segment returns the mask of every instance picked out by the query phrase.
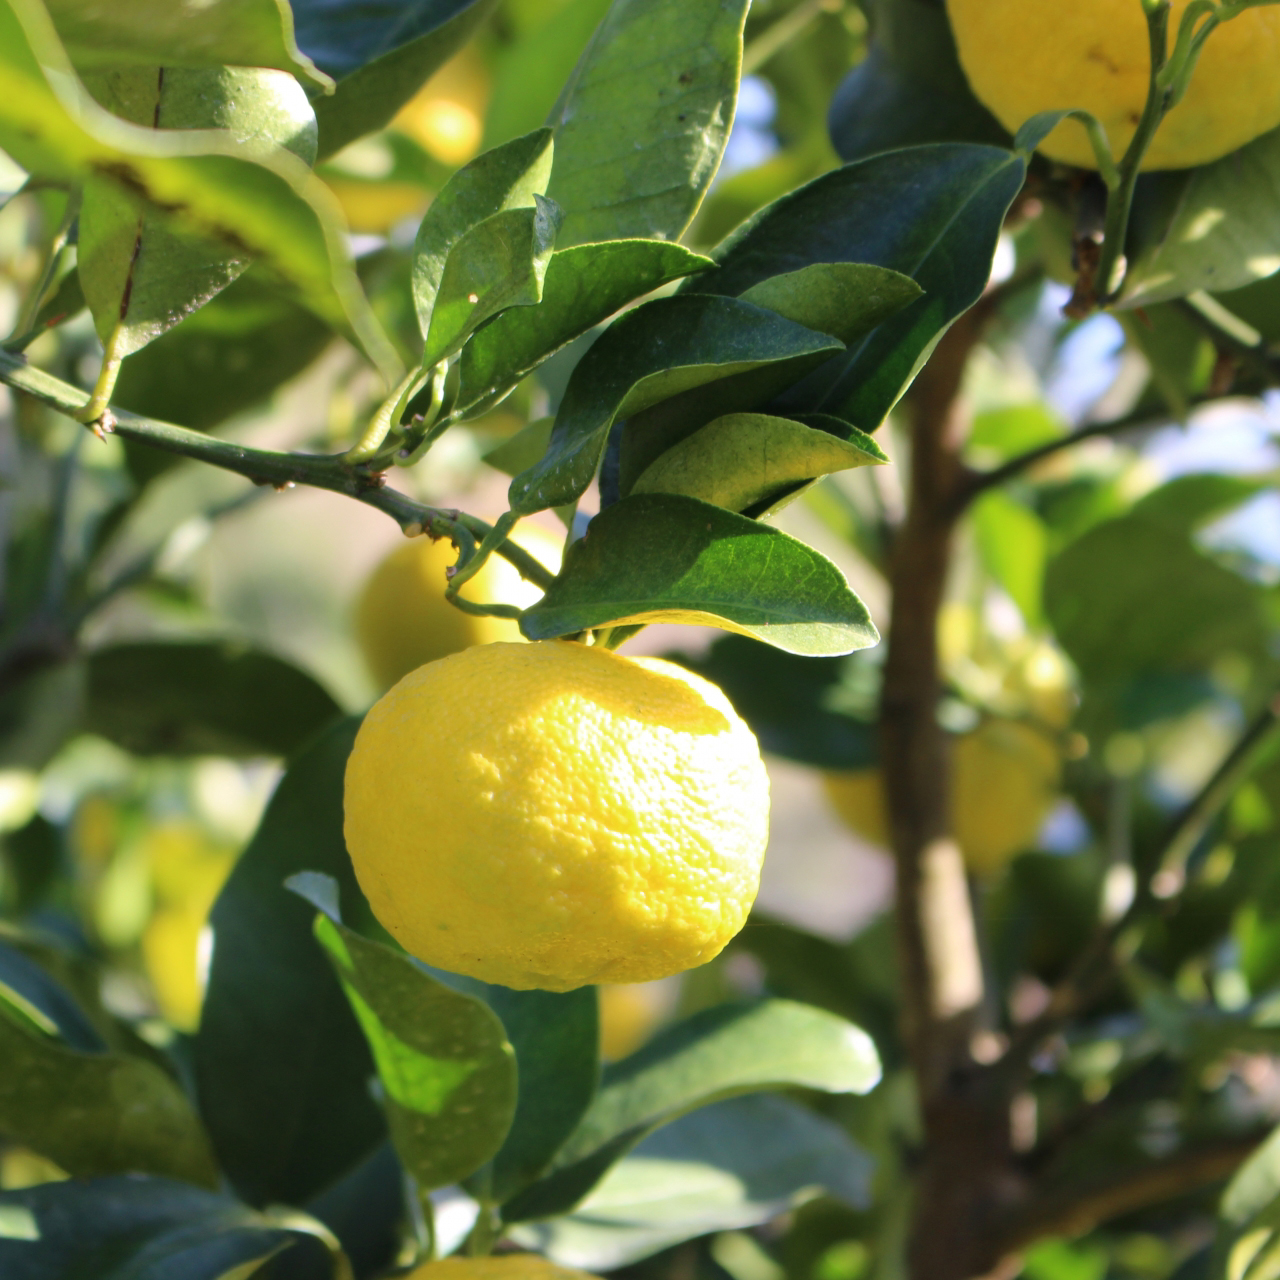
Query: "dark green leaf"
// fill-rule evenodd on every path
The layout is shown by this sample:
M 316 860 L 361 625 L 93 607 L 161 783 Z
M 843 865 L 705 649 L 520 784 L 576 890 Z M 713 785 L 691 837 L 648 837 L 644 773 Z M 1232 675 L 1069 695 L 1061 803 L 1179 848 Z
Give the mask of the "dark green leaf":
M 696 498 L 731 511 L 756 513 L 755 507 L 776 509 L 778 495 L 797 496 L 799 487 L 832 472 L 888 461 L 872 438 L 857 432 L 855 440 L 844 440 L 828 432 L 787 419 L 761 414 L 730 414 L 712 421 L 659 456 L 634 482 L 629 493 L 666 493 Z
M 703 657 L 671 656 L 721 687 L 737 711 L 754 731 L 764 751 L 820 768 L 848 770 L 870 768 L 877 762 L 876 725 L 835 709 L 832 705 L 846 680 L 855 674 L 850 662 L 840 658 L 809 658 L 789 654 L 746 637 L 729 634 L 717 640 Z
M 467 412 L 474 415 L 492 406 L 544 359 L 633 300 L 669 281 L 710 267 L 711 261 L 678 245 L 649 240 L 620 240 L 579 246 L 554 253 L 546 271 L 541 302 L 537 307 L 513 309 L 474 335 L 463 350 L 458 404 Z
M 364 938 L 322 913 L 315 918 L 314 933 L 329 956 L 369 1044 L 380 1079 L 392 1141 L 404 1167 L 423 1191 L 454 1183 L 486 1163 L 502 1145 L 515 1112 L 517 1084 L 515 1058 L 500 1021 L 482 1002 L 453 990 L 433 978 L 405 954 Z
M 547 194 L 565 210 L 561 246 L 635 237 L 677 241 L 692 220 L 718 166 L 735 110 L 747 0 L 615 0 L 580 60 L 550 119 L 556 130 L 556 160 Z
M 313 678 L 275 656 L 215 643 L 135 643 L 98 650 L 89 654 L 85 727 L 137 754 L 288 755 L 340 713 L 336 702 Z
M 825 1191 L 856 1208 L 868 1206 L 871 1160 L 837 1125 L 782 1097 L 756 1095 L 727 1100 L 685 1115 L 647 1138 L 627 1157 L 616 1164 L 573 1214 L 544 1223 L 518 1226 L 511 1234 L 519 1244 L 542 1251 L 563 1266 L 608 1270 L 627 1265 L 681 1241 L 716 1231 L 754 1226 L 774 1218 Z
M 333 727 L 296 757 L 278 788 L 258 830 L 215 905 L 211 918 L 215 941 L 207 994 L 194 1049 L 200 1107 L 227 1177 L 249 1203 L 305 1203 L 363 1160 L 385 1137 L 386 1125 L 367 1087 L 374 1068 L 365 1039 L 330 966 L 312 936 L 313 910 L 283 887 L 288 876 L 311 869 L 337 878 L 349 916 L 362 901 L 342 835 L 342 796 L 345 765 L 359 722 L 350 718 Z
M 107 1048 L 102 1037 L 71 994 L 31 957 L 15 946 L 0 939 L 0 999 L 11 1003 L 14 995 L 36 1012 L 47 1033 L 58 1037 L 68 1048 L 86 1053 L 99 1052 Z
M 784 1086 L 798 1086 L 836 1093 L 867 1092 L 880 1078 L 879 1060 L 870 1039 L 854 1025 L 825 1012 L 789 1001 L 766 1000 L 751 1004 L 715 1006 L 667 1030 L 642 1050 L 607 1070 L 600 1090 L 576 1131 L 556 1157 L 551 1173 L 503 1207 L 507 1221 L 521 1221 L 567 1211 L 580 1201 L 608 1169 L 650 1131 L 695 1108 L 731 1095 Z
M 805 327 L 834 336 L 848 346 L 921 296 L 921 287 L 913 280 L 896 271 L 861 263 L 838 262 L 819 262 L 763 280 L 741 293 L 743 299 L 776 312 Z
M 152 1062 L 115 1053 L 81 1053 L 48 1036 L 19 1027 L 7 1002 L 0 1001 L 0 1134 L 43 1155 L 76 1177 L 127 1172 L 141 1172 L 173 1177 L 204 1186 L 217 1186 L 218 1176 L 206 1136 L 191 1105 L 175 1081 Z
M 874 430 L 911 381 L 934 344 L 953 320 L 976 301 L 986 284 L 1004 215 L 1022 183 L 1026 167 L 1020 158 L 996 147 L 954 144 L 908 148 L 853 163 L 817 179 L 762 210 L 713 252 L 720 269 L 689 281 L 681 291 L 739 295 L 762 280 L 818 262 L 866 262 L 890 268 L 916 280 L 924 295 L 780 399 L 775 409 L 781 412 L 824 410 L 846 416 L 864 430 Z
M 245 1280 L 252 1264 L 270 1257 L 298 1238 L 296 1234 L 224 1196 L 158 1177 L 107 1177 L 89 1181 L 57 1182 L 0 1193 L 0 1273 L 8 1280 L 235 1280 Z
M 592 522 L 585 537 L 570 546 L 562 572 L 539 602 L 523 614 L 520 628 L 530 639 L 544 639 L 604 626 L 668 621 L 711 625 L 751 635 L 790 653 L 838 655 L 875 644 L 879 637 L 867 611 L 835 566 L 808 546 L 773 528 L 692 498 L 655 494 L 632 496 L 600 513 Z
M 508 209 L 495 214 L 466 232 L 450 250 L 434 302 L 422 361 L 426 368 L 456 353 L 475 329 L 509 308 L 534 307 L 542 297 L 544 276 L 552 253 L 560 211 L 542 196 L 534 194 L 534 208 Z
M 105 5 L 89 0 L 47 0 L 47 9 L 68 51 L 78 67 L 137 65 L 204 68 L 228 66 L 276 69 L 303 74 L 322 84 L 328 81 L 295 43 L 293 14 L 285 0 L 206 0 L 198 8 L 175 6 L 168 0 L 131 0 L 127 5 Z
M 487 1196 L 498 1202 L 506 1200 L 541 1174 L 581 1119 L 597 1089 L 600 1074 L 598 998 L 594 986 L 563 993 L 534 990 L 519 991 L 458 975 L 434 971 L 447 985 L 483 1000 L 500 1019 L 515 1053 L 519 1084 L 516 1112 L 507 1137 L 488 1169 L 482 1172 Z
M 432 313 L 451 251 L 473 229 L 500 212 L 535 207 L 535 197 L 545 191 L 552 162 L 552 133 L 542 128 L 477 157 L 453 176 L 427 210 L 416 235 L 412 270 L 413 292 L 421 330 L 425 338 L 431 326 Z
M 77 270 L 99 337 L 114 357 L 123 357 L 141 348 L 208 301 L 246 268 L 249 259 L 175 231 L 166 216 L 139 211 L 136 197 L 121 190 L 115 182 L 91 179 L 85 186 L 79 220 Z M 209 69 L 133 67 L 89 74 L 85 84 L 100 104 L 119 118 L 157 130 L 221 129 L 251 155 L 280 145 L 309 162 L 315 157 L 316 134 L 314 115 L 301 86 L 290 76 L 277 71 L 224 67 Z
M 1135 202 L 1127 246 L 1130 263 L 1122 293 L 1122 306 L 1142 306 L 1202 290 L 1218 292 L 1235 289 L 1280 271 L 1277 237 L 1280 232 L 1280 130 L 1274 130 L 1219 161 L 1198 168 L 1146 177 Z
M 300 37 L 306 47 L 342 77 L 332 95 L 318 95 L 314 102 L 320 134 L 319 158 L 330 157 L 351 141 L 387 126 L 401 107 L 411 99 L 435 71 L 457 52 L 494 8 L 494 0 L 432 0 L 408 6 L 371 5 L 364 0 L 334 5 L 301 0 L 295 5 L 299 16 Z
M 594 344 L 575 369 L 564 394 L 547 454 L 539 464 L 515 478 L 508 494 L 513 510 L 528 513 L 576 500 L 594 479 L 612 422 L 686 391 L 771 365 L 770 372 L 792 380 L 841 346 L 837 341 L 792 323 L 772 312 L 737 299 L 709 297 L 671 297 L 650 302 L 625 315 Z
M 879 152 L 922 143 L 974 141 L 1006 144 L 1009 135 L 971 93 L 958 58 L 944 8 L 927 0 L 873 0 L 869 7 L 875 37 L 866 57 L 844 79 L 833 98 L 827 122 L 835 149 L 847 161 L 861 159 Z

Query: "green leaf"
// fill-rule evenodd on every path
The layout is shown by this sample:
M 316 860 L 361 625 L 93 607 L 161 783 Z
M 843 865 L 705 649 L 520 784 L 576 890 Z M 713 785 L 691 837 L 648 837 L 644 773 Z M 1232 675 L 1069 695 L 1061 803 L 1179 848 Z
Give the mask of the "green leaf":
M 132 0 L 122 5 L 105 5 L 89 0 L 46 0 L 47 8 L 62 41 L 78 68 L 135 65 L 207 68 L 229 66 L 299 72 L 323 86 L 331 82 L 296 45 L 292 10 L 284 0 L 207 0 L 198 7 L 176 6 L 166 0 Z
M 428 209 L 416 233 L 412 270 L 414 300 L 424 340 L 430 331 L 433 310 L 451 251 L 471 230 L 502 211 L 536 207 L 535 197 L 545 191 L 552 163 L 552 135 L 549 129 L 541 129 L 483 154 L 455 173 Z
M 740 295 L 761 280 L 817 262 L 857 262 L 877 264 L 911 277 L 924 291 L 922 296 L 785 395 L 774 408 L 788 413 L 824 410 L 848 418 L 864 430 L 874 430 L 897 401 L 951 322 L 977 300 L 986 284 L 1003 219 L 1025 176 L 1025 162 L 1008 151 L 979 145 L 946 144 L 911 148 L 871 157 L 826 174 L 760 211 L 713 252 L 720 269 L 689 281 L 681 292 Z
M 852 770 L 874 767 L 878 758 L 876 724 L 838 709 L 843 694 L 861 692 L 868 703 L 874 703 L 874 689 L 857 689 L 856 678 L 865 668 L 848 659 L 803 657 L 786 653 L 745 636 L 727 635 L 715 641 L 703 656 L 671 655 L 672 659 L 719 685 L 759 740 L 763 751 L 819 768 Z
M 74 1275 L 109 1280 L 245 1280 L 263 1263 L 299 1238 L 298 1232 L 311 1233 L 301 1214 L 290 1228 L 256 1213 L 228 1197 L 162 1178 L 133 1176 L 50 1183 L 0 1193 L 0 1273 L 8 1280 L 66 1280 Z M 30 1228 L 25 1236 L 6 1231 L 4 1224 L 24 1218 Z
M 987 451 L 1000 460 L 1026 452 L 1062 437 L 1067 429 L 1059 418 L 1044 402 L 1032 401 L 1024 404 L 1010 405 L 981 411 L 975 415 L 967 444 L 971 449 Z
M 493 11 L 496 0 L 450 0 L 395 6 L 356 3 L 318 5 L 302 0 L 296 6 L 305 44 L 341 78 L 333 94 L 315 97 L 315 106 L 320 135 L 319 158 L 332 156 L 353 140 L 384 128 L 439 67 L 455 54 Z M 382 51 L 390 41 L 394 46 L 361 63 L 353 63 L 369 34 L 380 30 L 380 41 L 371 47 Z M 334 28 L 323 44 L 310 42 L 323 24 Z
M 403 1165 L 423 1192 L 457 1182 L 485 1164 L 500 1148 L 510 1128 L 516 1105 L 517 1077 L 514 1053 L 499 1019 L 482 1003 L 439 982 L 408 956 L 382 944 L 366 940 L 322 911 L 314 920 L 315 935 L 328 954 L 370 1047 L 382 1086 L 391 1139 Z M 296 879 L 290 887 L 306 892 Z
M 691 222 L 719 164 L 735 109 L 747 0 L 615 0 L 580 60 L 549 121 L 556 127 L 556 160 L 547 194 L 566 211 L 561 246 L 635 237 L 677 241 Z
M 89 656 L 85 727 L 136 754 L 257 756 L 290 754 L 340 713 L 335 701 L 313 678 L 275 656 L 216 643 L 133 643 L 93 651 Z
M 1217 292 L 1235 289 L 1280 272 L 1280 250 L 1276 249 L 1280 226 L 1280 130 L 1274 130 L 1215 163 L 1190 170 L 1151 175 L 1141 180 L 1127 242 L 1129 265 L 1121 296 L 1121 306 L 1144 306 L 1202 290 Z
M 340 721 L 292 760 L 255 834 L 211 912 L 214 946 L 207 993 L 194 1049 L 199 1105 L 225 1173 L 241 1195 L 252 1204 L 303 1204 L 359 1163 L 385 1139 L 386 1124 L 366 1085 L 374 1069 L 365 1039 L 337 980 L 312 935 L 313 910 L 283 887 L 286 877 L 310 869 L 335 877 L 351 916 L 362 901 L 342 835 L 342 794 L 345 765 L 359 722 L 355 718 Z
M 630 494 L 663 493 L 696 498 L 731 511 L 761 514 L 756 508 L 774 510 L 784 494 L 786 501 L 798 495 L 798 489 L 824 474 L 888 461 L 872 438 L 855 431 L 855 440 L 844 440 L 828 432 L 790 420 L 762 414 L 732 414 L 719 417 L 659 456 L 632 484 Z
M 982 497 L 973 509 L 974 529 L 980 556 L 986 568 L 1019 608 L 1028 626 L 1034 630 L 1042 624 L 1042 580 L 1048 552 L 1048 535 L 1043 523 L 1035 513 L 998 490 L 993 490 Z
M 0 940 L 0 999 L 13 1008 L 15 999 L 37 1014 L 36 1025 L 43 1025 L 45 1033 L 58 1037 L 68 1048 L 87 1053 L 102 1052 L 106 1047 L 103 1038 L 72 995 L 39 964 L 17 947 Z
M 866 56 L 842 81 L 832 101 L 828 121 L 833 146 L 845 161 L 862 159 L 875 153 L 925 143 L 974 141 L 1005 145 L 1009 135 L 975 98 L 962 71 L 944 8 L 925 0 L 873 0 L 868 6 L 874 37 Z
M 245 269 L 249 261 L 175 231 L 163 215 L 139 211 L 136 199 L 109 181 L 89 180 L 83 194 L 78 237 L 78 273 L 99 337 L 116 358 L 140 349 L 209 300 Z M 276 71 L 238 68 L 199 69 L 135 67 L 90 74 L 85 83 L 97 101 L 116 117 L 157 130 L 221 129 L 250 154 L 284 146 L 309 163 L 314 157 L 316 137 L 314 115 L 302 89 L 292 77 Z
M 529 639 L 546 639 L 587 629 L 635 623 L 675 622 L 716 626 L 755 637 L 788 652 L 812 655 L 843 654 L 878 643 L 879 636 L 866 610 L 835 565 L 808 546 L 771 527 L 692 498 L 660 494 L 640 494 L 609 507 L 592 521 L 585 537 L 569 546 L 562 572 L 539 601 L 521 615 L 521 630 Z
M 622 1267 L 697 1235 L 761 1224 L 825 1192 L 856 1208 L 868 1206 L 872 1161 L 836 1124 L 783 1097 L 755 1095 L 728 1100 L 691 1112 L 650 1136 L 608 1172 L 592 1193 L 572 1214 L 543 1223 L 520 1225 L 510 1232 L 516 1243 L 545 1253 L 559 1265 L 607 1271 Z
M 151 214 L 162 211 L 172 229 L 223 246 L 234 255 L 254 256 L 292 287 L 307 306 L 333 326 L 352 333 L 386 376 L 397 377 L 398 362 L 360 289 L 345 241 L 343 218 L 334 197 L 302 161 L 282 150 L 246 157 L 234 139 L 209 131 L 158 131 L 124 123 L 97 106 L 77 82 L 44 12 L 31 0 L 0 0 L 0 145 L 29 171 L 51 181 L 78 184 L 88 178 L 108 183 Z M 55 73 L 48 80 L 41 63 Z
M 453 989 L 484 1001 L 501 1021 L 515 1054 L 519 1085 L 515 1115 L 505 1140 L 489 1166 L 478 1174 L 486 1196 L 496 1202 L 506 1200 L 541 1174 L 581 1119 L 597 1089 L 600 1075 L 598 994 L 595 987 L 583 987 L 564 994 L 533 989 L 520 991 L 433 969 L 432 973 Z
M 543 360 L 633 300 L 667 282 L 713 266 L 710 260 L 680 246 L 649 240 L 620 240 L 579 246 L 554 253 L 546 269 L 541 302 L 535 307 L 510 310 L 474 335 L 463 350 L 460 366 L 461 382 L 457 404 L 472 416 L 493 406 Z
M 54 1039 L 25 1030 L 14 1020 L 6 1002 L 0 1004 L 0 1130 L 9 1140 L 36 1150 L 77 1178 L 128 1172 L 154 1173 L 212 1188 L 219 1179 L 206 1136 L 195 1113 L 178 1084 L 151 1061 L 114 1053 L 81 1053 Z
M 652 301 L 624 315 L 593 345 L 574 370 L 564 394 L 547 453 L 537 465 L 515 478 L 508 493 L 512 509 L 525 514 L 578 499 L 594 478 L 612 423 L 685 391 L 770 366 L 770 373 L 791 380 L 840 347 L 837 341 L 792 323 L 772 312 L 737 299 L 710 297 L 670 297 Z
M 836 337 L 847 346 L 866 336 L 878 325 L 922 296 L 920 284 L 896 271 L 862 263 L 820 262 L 762 280 L 739 295 L 745 300 L 774 311 L 803 326 Z
M 495 214 L 466 232 L 449 253 L 432 310 L 422 363 L 427 368 L 456 353 L 477 327 L 509 308 L 535 306 L 542 297 L 544 276 L 552 253 L 560 211 L 542 196 L 534 194 L 534 208 L 509 209 Z
M 866 1093 L 880 1080 L 880 1063 L 869 1037 L 849 1022 L 811 1007 L 781 1000 L 766 1000 L 754 1003 L 715 1006 L 664 1031 L 639 1052 L 607 1069 L 600 1091 L 575 1132 L 556 1157 L 551 1174 L 504 1206 L 503 1218 L 512 1223 L 568 1211 L 584 1197 L 610 1167 L 648 1133 L 688 1111 L 729 1096 L 792 1085 L 835 1093 Z

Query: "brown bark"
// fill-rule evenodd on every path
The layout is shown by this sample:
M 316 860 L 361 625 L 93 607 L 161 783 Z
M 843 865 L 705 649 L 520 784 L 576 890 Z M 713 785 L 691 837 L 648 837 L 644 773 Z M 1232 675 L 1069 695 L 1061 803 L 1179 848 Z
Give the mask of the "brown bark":
M 897 872 L 897 936 L 903 980 L 903 1030 L 918 1087 L 925 1137 L 909 1251 L 910 1274 L 918 1280 L 965 1280 L 989 1270 L 993 1221 L 1020 1189 L 1009 1134 L 1009 1106 L 991 1075 L 974 1064 L 969 1046 L 983 997 L 982 972 L 963 862 L 949 827 L 947 743 L 937 717 L 940 683 L 937 656 L 937 620 L 949 567 L 958 501 L 967 477 L 959 456 L 965 426 L 957 399 L 965 367 L 990 310 L 981 304 L 953 325 L 918 378 L 906 406 L 912 444 L 908 511 L 893 548 L 890 566 L 892 606 L 881 706 L 881 746 Z

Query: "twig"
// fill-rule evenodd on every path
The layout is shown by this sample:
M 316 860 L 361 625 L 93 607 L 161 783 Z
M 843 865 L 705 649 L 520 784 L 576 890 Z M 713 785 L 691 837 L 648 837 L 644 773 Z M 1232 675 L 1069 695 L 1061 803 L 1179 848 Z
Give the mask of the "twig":
M 387 486 L 382 474 L 348 462 L 342 455 L 288 454 L 245 446 L 175 425 L 111 409 L 103 425 L 121 437 L 213 465 L 248 478 L 255 483 L 283 489 L 298 484 L 342 494 L 390 515 L 408 536 L 422 535 L 453 540 L 463 558 L 492 531 L 490 525 L 474 516 L 424 505 Z M 0 381 L 78 421 L 87 399 L 83 391 L 25 363 L 22 358 L 0 350 Z M 545 588 L 554 577 L 537 559 L 509 539 L 495 549 L 527 580 Z

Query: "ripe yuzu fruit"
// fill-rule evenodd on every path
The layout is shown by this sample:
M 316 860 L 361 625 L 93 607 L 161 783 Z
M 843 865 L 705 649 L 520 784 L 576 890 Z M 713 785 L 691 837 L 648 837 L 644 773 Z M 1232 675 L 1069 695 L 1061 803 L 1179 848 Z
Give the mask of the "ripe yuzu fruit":
M 1148 96 L 1150 49 L 1146 18 L 1139 0 L 946 0 L 963 70 L 975 94 L 1012 133 L 1037 112 L 1081 108 L 1099 118 L 1117 159 L 1131 142 Z M 1144 169 L 1186 168 L 1213 162 L 1280 124 L 1280 9 L 1260 6 L 1224 23 L 1209 35 L 1185 97 L 1163 120 L 1143 161 Z M 1097 166 L 1083 125 L 1067 120 L 1051 133 L 1039 149 L 1052 158 L 1089 169 Z M 1169 29 L 1171 47 L 1188 0 L 1173 0 Z
M 360 648 L 377 683 L 385 689 L 419 666 L 476 644 L 522 639 L 515 621 L 467 614 L 446 599 L 447 570 L 457 562 L 458 551 L 449 540 L 420 536 L 395 549 L 376 567 L 363 588 L 356 608 L 355 627 Z M 460 594 L 469 601 L 529 607 L 541 596 L 539 588 L 523 579 L 504 558 L 492 554 L 472 579 L 465 584 Z M 562 541 L 541 527 L 524 522 L 517 527 L 512 539 L 554 573 L 559 570 Z
M 712 959 L 742 926 L 756 894 L 768 831 L 768 780 L 755 738 L 718 688 L 677 665 L 563 641 L 477 646 L 420 668 L 403 679 L 370 710 L 358 734 L 345 774 L 345 834 L 358 880 L 377 918 L 408 951 L 430 965 L 519 989 L 567 990 L 595 982 L 643 982 L 679 972 Z

